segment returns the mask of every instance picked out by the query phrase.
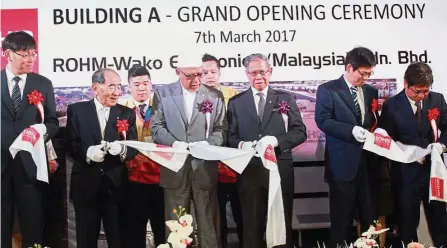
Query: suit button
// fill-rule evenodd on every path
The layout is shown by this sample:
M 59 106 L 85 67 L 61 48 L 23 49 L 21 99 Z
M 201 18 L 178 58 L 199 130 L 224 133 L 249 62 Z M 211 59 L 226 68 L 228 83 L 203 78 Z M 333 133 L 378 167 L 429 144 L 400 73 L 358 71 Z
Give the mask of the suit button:
M 263 136 L 261 135 L 260 133 L 258 136 L 259 138 Z
M 104 171 L 101 167 L 100 172 L 101 170 L 101 175 L 104 175 Z

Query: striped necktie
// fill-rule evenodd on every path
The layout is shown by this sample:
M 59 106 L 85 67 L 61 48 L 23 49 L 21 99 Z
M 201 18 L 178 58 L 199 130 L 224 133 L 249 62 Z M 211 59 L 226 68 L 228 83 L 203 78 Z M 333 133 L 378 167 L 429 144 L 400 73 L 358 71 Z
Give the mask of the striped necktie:
M 351 94 L 353 98 L 354 104 L 356 111 L 356 116 L 361 117 L 361 112 L 360 107 L 358 101 L 358 88 L 353 86 L 353 87 L 349 88 L 351 89 Z
M 20 105 L 21 99 L 21 94 L 19 86 L 19 83 L 21 79 L 21 78 L 17 76 L 13 78 L 13 80 L 15 83 L 14 88 L 13 86 L 12 96 L 11 96 L 14 113 L 16 120 L 19 116 Z

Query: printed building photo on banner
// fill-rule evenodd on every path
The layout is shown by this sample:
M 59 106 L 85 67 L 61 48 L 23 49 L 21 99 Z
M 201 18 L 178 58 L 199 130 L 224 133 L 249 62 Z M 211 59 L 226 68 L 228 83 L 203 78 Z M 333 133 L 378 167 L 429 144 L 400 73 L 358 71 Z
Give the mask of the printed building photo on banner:
M 323 161 L 325 138 L 324 133 L 319 130 L 314 120 L 316 94 L 318 86 L 329 80 L 307 80 L 305 81 L 274 81 L 269 84 L 275 89 L 288 92 L 294 95 L 302 116 L 304 122 L 307 128 L 307 140 L 302 144 L 293 150 L 294 160 L 298 162 L 305 161 Z M 57 113 L 59 120 L 61 126 L 65 126 L 66 120 L 66 110 L 68 105 L 80 101 L 86 101 L 92 99 L 93 95 L 91 87 L 63 87 L 55 88 L 55 96 L 57 107 Z M 380 112 L 384 101 L 397 93 L 397 88 L 396 79 L 371 79 L 366 82 L 379 90 L 379 112 Z M 222 82 L 221 85 L 231 87 L 235 89 L 239 92 L 246 90 L 250 85 L 246 82 Z M 120 102 L 124 102 L 130 96 L 127 84 L 123 86 L 123 94 L 120 99 Z M 162 85 L 153 85 L 154 90 Z

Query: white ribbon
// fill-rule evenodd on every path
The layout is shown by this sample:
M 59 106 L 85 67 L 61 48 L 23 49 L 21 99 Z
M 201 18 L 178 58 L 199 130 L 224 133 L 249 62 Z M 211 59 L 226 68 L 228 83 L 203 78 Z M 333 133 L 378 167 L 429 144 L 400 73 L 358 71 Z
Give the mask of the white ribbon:
M 30 153 L 34 162 L 37 167 L 36 179 L 40 181 L 48 183 L 49 182 L 48 175 L 47 161 L 47 157 L 45 153 L 45 146 L 42 135 L 33 127 L 29 127 L 22 131 L 22 132 L 15 140 L 10 147 L 9 150 L 14 159 L 19 151 L 25 151 Z
M 256 149 L 239 149 L 217 146 L 206 145 L 198 143 L 189 146 L 189 151 L 185 149 L 176 149 L 169 147 L 161 147 L 154 144 L 136 141 L 116 141 L 119 143 L 136 149 L 140 152 L 161 165 L 176 172 L 182 168 L 188 154 L 196 158 L 211 161 L 221 161 L 238 173 L 241 174 L 248 164 L 251 159 L 256 153 L 262 154 L 261 159 L 264 165 L 269 171 L 268 211 L 266 232 L 267 246 L 269 248 L 286 243 L 286 237 L 284 211 L 281 186 L 281 181 L 276 161 L 276 157 L 272 146 L 267 144 Z M 172 158 L 168 158 L 165 153 L 172 154 Z M 177 159 L 173 158 L 177 155 Z
M 282 115 L 282 119 L 283 119 L 285 126 L 285 130 L 287 134 L 288 130 L 288 115 L 284 113 L 280 114 Z
M 205 113 L 206 127 L 205 129 L 206 133 L 206 138 L 210 137 L 209 136 L 210 124 L 210 117 L 211 113 L 207 112 Z
M 276 156 L 274 149 L 272 145 L 259 142 L 256 147 L 258 154 L 264 154 L 260 157 L 265 168 L 269 170 L 269 180 L 268 203 L 267 221 L 266 230 L 266 235 L 267 247 L 271 248 L 275 246 L 286 244 L 286 232 L 284 210 L 282 194 L 281 181 L 277 163 Z
M 393 141 L 384 129 L 376 129 L 375 133 L 367 133 L 367 137 L 363 147 L 364 149 L 397 162 L 406 163 L 412 163 L 422 159 L 429 154 L 431 154 L 431 164 L 429 196 L 429 201 L 434 200 L 447 202 L 447 186 L 446 182 L 447 178 L 447 169 L 442 160 L 441 155 L 438 150 L 434 148 L 434 144 L 430 144 L 426 149 L 412 145 L 407 145 Z

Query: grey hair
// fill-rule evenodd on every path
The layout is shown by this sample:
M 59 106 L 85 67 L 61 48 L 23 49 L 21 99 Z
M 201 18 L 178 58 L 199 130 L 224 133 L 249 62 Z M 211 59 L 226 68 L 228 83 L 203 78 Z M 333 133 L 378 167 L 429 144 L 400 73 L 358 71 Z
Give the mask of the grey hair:
M 271 67 L 268 57 L 260 53 L 255 53 L 247 56 L 243 59 L 243 64 L 246 69 L 247 69 L 250 62 L 256 60 L 263 60 L 269 66 L 267 67 Z
M 104 73 L 107 72 L 112 72 L 117 75 L 119 74 L 115 71 L 111 69 L 107 68 L 101 68 L 99 69 L 93 73 L 92 78 L 92 84 L 95 83 L 103 84 L 105 82 L 105 78 Z

